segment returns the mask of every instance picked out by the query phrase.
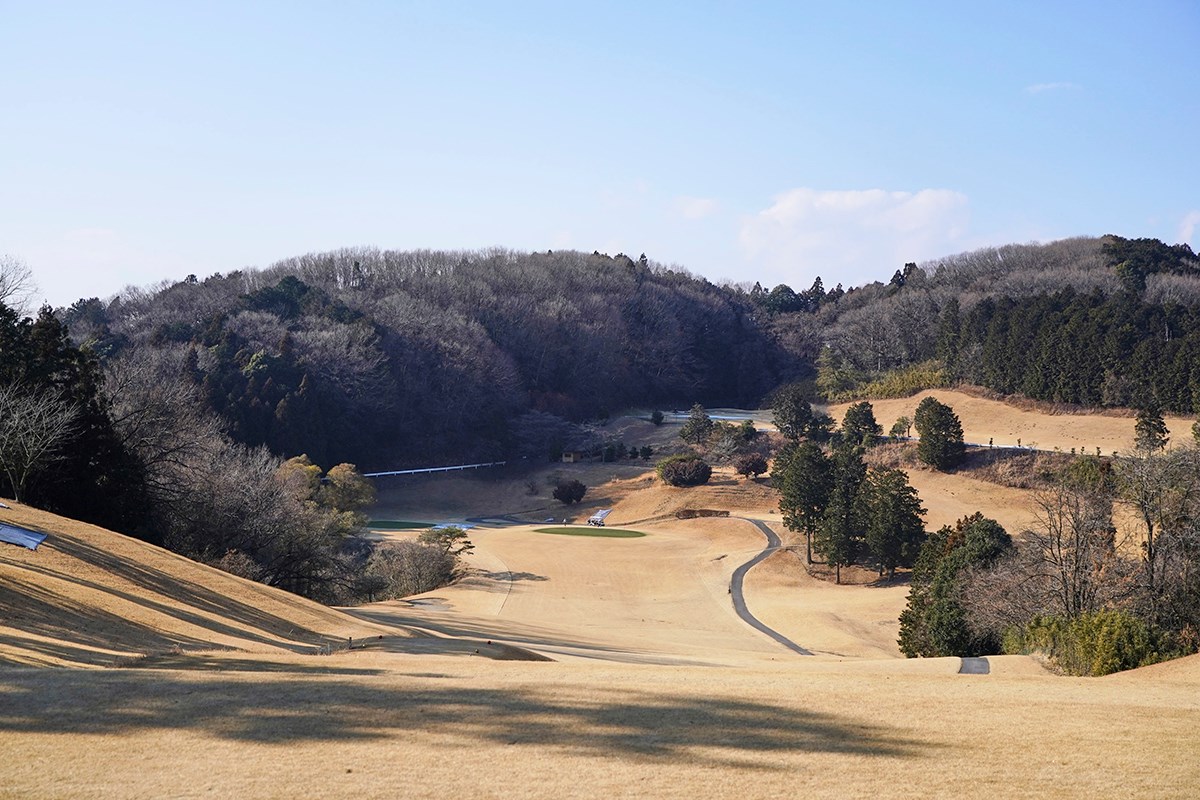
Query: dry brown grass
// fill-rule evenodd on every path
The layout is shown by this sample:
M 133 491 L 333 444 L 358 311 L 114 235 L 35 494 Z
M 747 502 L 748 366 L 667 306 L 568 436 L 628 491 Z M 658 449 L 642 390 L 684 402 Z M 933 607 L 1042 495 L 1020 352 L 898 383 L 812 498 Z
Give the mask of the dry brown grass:
M 0 544 L 0 664 L 107 666 L 147 656 L 186 651 L 241 650 L 259 652 L 308 652 L 344 641 L 348 637 L 385 633 L 311 601 L 212 569 L 151 545 L 92 526 L 12 503 L 12 509 L 0 510 L 0 519 L 50 534 L 36 552 Z
M 1195 683 L 1067 679 L 812 669 L 790 664 L 735 670 L 677 667 L 501 663 L 441 657 L 411 657 L 386 669 L 356 654 L 337 658 L 339 671 L 321 675 L 281 666 L 274 672 L 0 671 L 4 699 L 0 795 L 35 798 L 94 797 L 578 797 L 844 796 L 1080 797 L 1191 797 L 1199 779 Z
M 1014 446 L 1018 444 L 1069 453 L 1072 448 L 1094 454 L 1099 446 L 1103 455 L 1110 456 L 1114 451 L 1127 452 L 1133 448 L 1134 421 L 1124 411 L 1114 410 L 1103 413 L 1066 413 L 1078 409 L 1058 408 L 1049 413 L 1032 403 L 1025 407 L 996 399 L 956 390 L 929 390 L 909 398 L 871 401 L 876 418 L 886 432 L 899 416 L 913 417 L 917 406 L 924 397 L 931 396 L 952 407 L 962 421 L 965 441 L 985 445 L 991 438 L 996 446 Z M 1172 437 L 1181 441 L 1190 437 L 1191 418 L 1168 416 L 1165 420 Z M 826 410 L 840 423 L 849 404 L 835 404 Z
M 1028 657 L 994 657 L 989 676 L 958 676 L 958 659 L 904 660 L 895 650 L 896 616 L 904 601 L 904 586 L 834 586 L 810 577 L 792 552 L 779 552 L 748 573 L 745 596 L 755 615 L 818 656 L 799 657 L 746 627 L 731 610 L 726 586 L 733 569 L 763 547 L 761 533 L 738 515 L 766 520 L 792 545 L 798 540 L 780 527 L 769 487 L 739 481 L 680 491 L 647 483 L 644 475 L 596 465 L 566 466 L 614 509 L 613 521 L 648 532 L 641 540 L 539 535 L 531 527 L 486 525 L 474 529 L 471 577 L 425 596 L 338 612 L 234 578 L 115 534 L 18 507 L 6 517 L 53 534 L 38 553 L 0 546 L 0 658 L 10 664 L 124 664 L 121 669 L 0 668 L 0 797 L 44 798 L 139 797 L 694 797 L 735 796 L 1192 797 L 1200 780 L 1200 656 L 1097 680 L 1054 677 Z M 400 520 L 523 512 L 530 504 L 521 478 L 490 483 L 460 476 L 391 492 L 389 510 Z M 912 470 L 933 528 L 979 509 L 1016 531 L 1030 512 L 1025 491 L 958 475 Z M 305 652 L 346 635 L 359 636 L 357 649 L 316 657 Z M 728 508 L 734 517 L 675 520 L 671 513 L 684 508 Z M 556 663 L 513 662 L 532 653 L 550 656 Z

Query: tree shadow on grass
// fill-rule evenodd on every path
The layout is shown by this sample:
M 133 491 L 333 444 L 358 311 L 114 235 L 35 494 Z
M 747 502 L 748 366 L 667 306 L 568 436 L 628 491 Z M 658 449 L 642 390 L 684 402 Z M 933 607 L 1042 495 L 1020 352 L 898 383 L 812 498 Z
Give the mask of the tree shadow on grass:
M 34 637 L 51 637 L 77 646 L 70 660 L 85 663 L 111 664 L 111 656 L 86 649 L 90 647 L 129 652 L 159 652 L 175 647 L 194 649 L 213 646 L 206 638 L 181 634 L 138 623 L 43 588 L 33 578 L 40 573 L 177 620 L 200 630 L 301 653 L 339 640 L 174 574 L 169 574 L 103 550 L 77 538 L 52 532 L 51 548 L 143 589 L 145 593 L 125 590 L 37 562 L 20 564 L 29 581 L 13 576 L 0 589 L 0 622 L 16 630 L 11 636 L 0 635 L 0 642 L 20 647 L 36 660 L 38 653 L 47 658 L 68 656 L 43 640 L 36 642 Z
M 550 580 L 545 576 L 539 575 L 528 572 L 494 571 L 479 570 L 472 574 L 480 577 L 500 581 L 527 581 L 540 582 Z
M 659 759 L 684 757 L 698 763 L 780 769 L 775 756 L 788 753 L 835 753 L 873 757 L 920 757 L 934 746 L 889 728 L 781 705 L 724 697 L 698 697 L 666 692 L 557 688 L 553 695 L 522 685 L 496 689 L 408 679 L 402 687 L 368 678 L 350 680 L 335 676 L 306 676 L 302 679 L 233 680 L 213 674 L 138 671 L 0 670 L 0 734 L 51 733 L 99 735 L 188 729 L 226 740 L 281 745 L 302 742 L 373 741 L 411 732 L 471 739 L 482 744 L 552 746 L 583 754 Z
M 442 653 L 463 653 L 463 644 L 489 640 L 504 641 L 524 651 L 552 655 L 568 653 L 574 656 L 614 662 L 676 665 L 704 665 L 710 662 L 647 650 L 637 650 L 590 640 L 582 635 L 547 627 L 515 623 L 494 617 L 481 619 L 451 615 L 443 616 L 416 611 L 397 605 L 348 609 L 349 613 L 363 620 L 410 630 L 431 632 L 435 637 L 427 642 L 393 639 L 389 646 L 400 652 L 411 652 L 414 647 L 429 649 L 440 643 Z M 437 604 L 440 598 L 428 597 L 420 600 Z
M 123 616 L 108 612 L 14 577 L 0 588 L 0 620 L 16 630 L 43 636 L 53 635 L 61 640 L 114 650 L 155 651 L 175 646 L 194 647 L 212 646 L 208 639 L 168 631 L 149 625 L 139 624 Z M 226 605 L 231 617 L 250 627 L 242 628 L 229 624 L 216 606 L 212 617 L 199 614 L 184 600 L 177 605 L 127 592 L 79 577 L 62 576 L 33 566 L 29 571 L 44 573 L 194 626 L 198 630 L 301 652 L 310 650 L 312 645 L 325 644 L 338 640 L 293 625 L 286 636 L 270 630 L 283 631 L 288 622 L 267 614 L 255 614 L 244 604 L 230 599 Z M 89 663 L 106 663 L 105 659 L 92 657 Z M 178 593 L 187 595 L 186 587 Z M 165 584 L 163 592 L 172 588 Z
M 296 629 L 295 623 L 233 598 L 221 592 L 174 574 L 169 574 L 145 566 L 132 559 L 122 558 L 74 537 L 56 537 L 56 547 L 64 553 L 95 566 L 181 604 L 242 623 L 261 632 L 264 643 L 272 637 L 289 638 L 304 638 L 314 642 L 323 641 L 326 637 L 314 631 Z M 190 622 L 197 622 L 197 615 L 184 611 L 178 611 L 180 618 Z M 79 583 L 115 593 L 111 588 L 88 583 L 78 578 L 70 578 Z M 151 601 L 129 597 L 149 605 L 156 605 Z M 155 609 L 171 614 L 171 607 Z M 181 556 L 176 556 L 183 561 L 188 561 Z
M 115 656 L 102 651 L 142 652 L 148 650 L 164 650 L 174 647 L 212 647 L 211 642 L 177 633 L 168 633 L 72 599 L 29 582 L 10 577 L 0 588 L 0 623 L 5 626 L 0 632 L 0 644 L 7 645 L 27 654 L 27 660 L 36 662 L 40 658 L 49 664 L 56 658 L 82 663 L 111 664 Z

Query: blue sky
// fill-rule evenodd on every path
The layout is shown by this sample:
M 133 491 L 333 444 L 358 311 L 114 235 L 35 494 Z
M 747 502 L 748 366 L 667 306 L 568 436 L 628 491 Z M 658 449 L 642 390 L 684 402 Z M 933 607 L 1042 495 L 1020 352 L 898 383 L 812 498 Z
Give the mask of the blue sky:
M 646 255 L 713 279 L 808 286 L 818 274 L 828 286 L 888 279 L 903 264 L 993 244 L 1112 233 L 1200 245 L 1200 5 L 1193 0 L 1151 2 L 670 3 L 404 2 L 352 3 L 17 3 L 0 0 L 0 252 L 28 264 L 43 295 L 56 305 L 192 274 L 203 276 L 335 247 L 573 249 Z

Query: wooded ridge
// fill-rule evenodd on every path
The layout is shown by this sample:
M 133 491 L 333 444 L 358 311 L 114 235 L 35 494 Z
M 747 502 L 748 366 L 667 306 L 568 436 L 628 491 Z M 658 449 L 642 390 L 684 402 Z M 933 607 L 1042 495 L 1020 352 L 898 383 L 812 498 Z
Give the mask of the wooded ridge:
M 958 381 L 1057 402 L 1195 411 L 1200 392 L 1200 263 L 1188 246 L 1108 236 L 984 249 L 897 269 L 889 282 L 826 290 L 818 277 L 809 289 L 715 284 L 679 269 L 620 254 L 343 250 L 288 259 L 263 270 L 242 270 L 85 300 L 29 318 L 0 306 L 0 420 L 5 420 L 2 490 L 46 508 L 175 545 L 208 561 L 247 558 L 228 567 L 323 591 L 336 579 L 343 508 L 323 502 L 315 477 L 347 461 L 363 470 L 547 456 L 579 432 L 577 422 L 600 422 L 620 409 L 766 404 L 781 385 L 817 399 L 889 389 L 907 392 Z M 36 402 L 42 427 L 17 424 L 30 402 Z M 303 529 L 311 534 L 301 547 L 283 532 Z M 303 553 L 299 563 L 278 564 L 278 553 Z M 301 454 L 310 459 L 299 466 L 282 463 Z

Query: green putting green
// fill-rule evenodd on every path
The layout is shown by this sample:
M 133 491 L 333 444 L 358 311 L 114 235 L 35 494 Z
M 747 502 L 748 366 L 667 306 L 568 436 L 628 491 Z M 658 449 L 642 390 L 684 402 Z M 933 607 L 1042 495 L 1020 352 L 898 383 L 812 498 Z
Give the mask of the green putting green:
M 395 520 L 369 520 L 366 525 L 367 529 L 384 530 L 408 530 L 423 529 L 432 527 L 433 523 L 426 522 Z
M 612 538 L 637 538 L 647 536 L 643 532 L 621 529 L 591 526 L 580 526 L 576 527 L 553 527 L 534 529 L 538 533 L 578 536 L 607 537 Z

